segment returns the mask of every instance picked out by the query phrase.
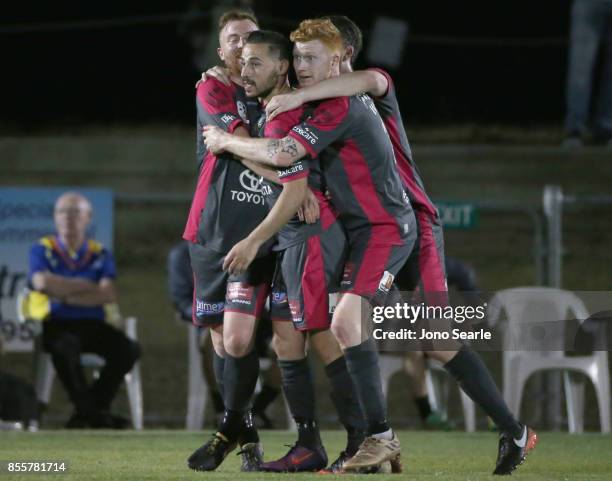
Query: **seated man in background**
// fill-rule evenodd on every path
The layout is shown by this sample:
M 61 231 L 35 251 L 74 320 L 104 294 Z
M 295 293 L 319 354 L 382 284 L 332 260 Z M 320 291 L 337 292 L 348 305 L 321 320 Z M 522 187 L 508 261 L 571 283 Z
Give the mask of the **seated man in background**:
M 189 242 L 181 241 L 173 246 L 168 255 L 167 263 L 168 275 L 168 289 L 178 317 L 185 322 L 192 322 L 193 310 L 193 298 L 194 284 L 189 252 Z M 280 373 L 276 362 L 270 362 L 270 368 L 261 372 L 262 387 L 254 399 L 252 409 L 255 424 L 257 428 L 270 429 L 274 428 L 274 423 L 266 413 L 266 409 L 276 398 L 280 392 Z M 202 370 L 209 389 L 217 417 L 223 416 L 224 404 L 215 379 L 213 364 L 212 336 L 204 335 L 204 328 L 200 328 L 200 350 L 202 354 Z M 270 348 L 272 336 L 271 322 L 260 322 L 257 327 L 255 344 L 255 348 L 260 358 L 269 358 L 274 356 Z
M 116 275 L 114 259 L 111 253 L 98 242 L 87 238 L 86 232 L 92 217 L 91 203 L 83 196 L 75 192 L 67 192 L 60 196 L 56 202 L 54 212 L 56 234 L 43 237 L 30 250 L 28 285 L 37 292 L 32 301 L 41 300 L 47 312 L 43 326 L 42 347 L 51 354 L 54 367 L 75 408 L 74 413 L 67 424 L 66 428 L 127 428 L 127 419 L 110 414 L 110 405 L 125 374 L 130 370 L 141 354 L 139 345 L 126 337 L 124 333 L 107 323 L 105 306 L 117 302 L 114 281 Z M 98 379 L 89 387 L 81 363 L 81 354 L 85 352 L 95 353 L 105 359 L 105 364 Z

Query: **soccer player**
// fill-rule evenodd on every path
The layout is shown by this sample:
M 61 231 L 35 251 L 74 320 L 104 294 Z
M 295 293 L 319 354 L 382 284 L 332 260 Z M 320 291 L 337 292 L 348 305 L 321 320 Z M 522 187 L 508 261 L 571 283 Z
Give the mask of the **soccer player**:
M 214 436 L 188 458 L 188 467 L 197 470 L 214 470 L 237 444 L 241 445 L 243 457 L 242 470 L 257 470 L 263 455 L 257 432 L 252 423 L 249 408 L 259 371 L 258 356 L 252 345 L 256 324 L 269 291 L 274 267 L 274 260 L 270 251 L 271 241 L 261 246 L 252 265 L 239 276 L 230 276 L 222 270 L 223 258 L 230 248 L 255 228 L 265 217 L 267 212 L 258 184 L 259 178 L 230 155 L 216 155 L 208 150 L 198 134 L 197 158 L 200 165 L 199 176 L 183 237 L 190 242 L 190 255 L 194 278 L 194 297 L 193 320 L 196 325 L 210 328 L 215 353 L 213 363 L 217 383 L 225 405 L 223 420 Z M 225 85 L 213 78 L 198 85 L 196 97 L 198 130 L 207 125 L 215 125 L 227 132 L 248 136 L 249 114 L 258 111 L 257 103 L 247 100 L 241 84 L 239 60 L 244 43 L 249 34 L 258 29 L 256 18 L 249 12 L 234 10 L 224 13 L 219 22 L 219 56 L 231 73 L 232 85 Z M 286 320 L 291 321 L 286 305 Z
M 304 162 L 298 162 L 288 168 L 279 171 L 262 189 L 271 208 L 267 219 L 251 233 L 246 243 L 254 250 L 280 227 L 276 249 L 280 252 L 277 271 L 281 275 L 275 280 L 287 293 L 294 324 L 273 323 L 275 334 L 274 343 L 282 373 L 284 391 L 298 428 L 298 441 L 282 459 L 262 464 L 262 470 L 279 472 L 288 471 L 309 471 L 325 468 L 327 457 L 322 445 L 315 416 L 315 400 L 314 387 L 305 350 L 306 333 L 309 338 L 309 344 L 323 361 L 332 387 L 332 399 L 348 436 L 346 448 L 330 466 L 330 472 L 337 472 L 345 461 L 356 452 L 364 437 L 366 426 L 341 349 L 330 330 L 329 291 L 338 291 L 346 247 L 346 238 L 333 210 L 323 192 L 324 182 L 316 163 L 309 169 Z M 242 75 L 247 96 L 258 96 L 263 105 L 275 94 L 291 91 L 286 76 L 291 60 L 291 43 L 279 33 L 259 30 L 249 36 L 242 55 L 243 66 Z M 320 221 L 312 225 L 305 224 L 296 217 L 291 219 L 302 194 L 293 195 L 290 190 L 297 183 L 310 186 L 319 204 Z M 299 109 L 280 116 L 273 122 L 265 122 L 265 116 L 258 123 L 260 136 L 282 138 L 303 118 L 310 114 L 312 109 Z M 267 178 L 271 175 L 256 164 L 246 163 Z M 231 266 L 234 249 L 226 257 L 226 264 Z M 278 185 L 277 174 L 283 186 Z M 295 335 L 295 329 L 303 334 Z
M 416 248 L 400 274 L 409 273 L 403 277 L 413 277 L 413 284 L 417 283 L 426 303 L 445 306 L 448 302 L 444 258 L 442 226 L 437 210 L 427 195 L 424 185 L 413 158 L 404 127 L 393 82 L 388 73 L 380 69 L 372 69 L 354 72 L 352 66 L 358 55 L 362 45 L 360 28 L 344 15 L 329 17 L 342 34 L 344 49 L 340 68 L 343 75 L 271 100 L 267 107 L 270 120 L 283 111 L 299 107 L 302 103 L 345 95 L 351 95 L 364 91 L 370 94 L 384 122 L 391 141 L 405 192 L 409 197 L 417 219 L 418 233 Z M 457 351 L 429 351 L 428 355 L 444 363 L 446 368 L 459 382 L 463 389 L 495 422 L 501 431 L 498 455 L 494 474 L 509 474 L 521 464 L 530 450 L 535 447 L 537 436 L 533 430 L 517 421 L 508 409 L 487 368 L 476 353 L 463 346 Z
M 381 385 L 377 353 L 366 332 L 362 332 L 362 314 L 369 318 L 370 308 L 363 299 L 374 305 L 383 303 L 392 285 L 394 276 L 408 258 L 416 237 L 414 215 L 402 189 L 390 142 L 381 119 L 367 94 L 325 101 L 314 107 L 310 116 L 293 126 L 289 134 L 280 139 L 243 139 L 213 127 L 205 129 L 206 144 L 212 152 L 229 151 L 241 157 L 277 167 L 287 167 L 308 155 L 318 161 L 329 197 L 347 234 L 349 247 L 341 281 L 340 298 L 333 315 L 331 329 L 343 350 L 349 372 L 368 423 L 368 434 L 356 454 L 344 463 L 344 470 L 351 471 L 372 467 L 390 460 L 395 473 L 401 470 L 399 441 L 389 426 Z M 306 86 L 339 74 L 339 63 L 342 50 L 342 37 L 330 20 L 304 20 L 290 38 L 294 41 L 294 67 L 301 86 Z M 254 244 L 262 240 L 249 237 L 230 250 L 225 263 L 233 271 L 241 272 L 253 258 Z

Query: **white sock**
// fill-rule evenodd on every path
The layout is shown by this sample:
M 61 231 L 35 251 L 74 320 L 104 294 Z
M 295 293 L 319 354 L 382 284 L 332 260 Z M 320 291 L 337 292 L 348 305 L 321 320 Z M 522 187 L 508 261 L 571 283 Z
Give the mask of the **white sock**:
M 378 439 L 382 439 L 389 440 L 393 439 L 394 434 L 391 428 L 386 431 L 381 433 L 374 434 L 371 436 Z

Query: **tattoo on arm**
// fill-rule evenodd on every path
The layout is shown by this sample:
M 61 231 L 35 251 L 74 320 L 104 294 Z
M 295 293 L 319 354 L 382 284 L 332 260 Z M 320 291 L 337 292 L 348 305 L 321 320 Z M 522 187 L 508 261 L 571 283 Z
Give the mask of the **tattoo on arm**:
M 280 147 L 280 141 L 278 140 L 269 140 L 267 146 L 267 158 L 272 160 L 279 151 Z
M 281 140 L 281 143 L 282 147 L 281 152 L 284 153 L 288 154 L 293 158 L 297 157 L 298 155 L 298 151 L 297 146 L 294 139 L 292 138 L 286 138 Z

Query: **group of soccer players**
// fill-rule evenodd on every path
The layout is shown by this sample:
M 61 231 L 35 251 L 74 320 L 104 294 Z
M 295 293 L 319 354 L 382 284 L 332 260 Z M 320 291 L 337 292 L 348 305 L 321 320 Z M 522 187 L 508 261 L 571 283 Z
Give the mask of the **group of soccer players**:
M 412 272 L 427 303 L 447 303 L 442 232 L 437 210 L 427 196 L 410 152 L 391 76 L 377 68 L 353 73 L 352 67 L 361 47 L 361 31 L 350 19 L 340 16 L 304 20 L 288 39 L 278 32 L 259 30 L 256 18 L 250 12 L 231 10 L 219 19 L 219 55 L 226 69 L 213 69 L 197 88 L 199 177 L 184 236 L 189 241 L 194 280 L 194 323 L 212 329 L 215 374 L 226 409 L 216 434 L 188 458 L 189 468 L 214 471 L 234 448 L 240 444 L 243 470 L 274 471 L 375 472 L 387 466 L 395 473 L 402 471 L 400 442 L 390 426 L 382 389 L 376 348 L 363 325 L 372 307 L 386 304 L 400 270 Z M 258 358 L 252 347 L 256 325 L 268 296 L 274 333 L 273 344 L 282 374 L 283 391 L 298 428 L 298 440 L 281 459 L 263 463 L 263 451 L 248 411 L 258 375 Z M 501 431 L 495 474 L 510 474 L 536 444 L 536 433 L 517 421 L 508 410 L 488 370 L 476 353 L 458 344 L 456 351 L 427 351 L 428 356 L 440 360 L 469 396 L 491 417 Z M 329 466 L 316 421 L 314 385 L 306 355 L 312 347 L 324 362 L 338 416 L 347 432 L 347 446 Z M 292 66 L 300 88 L 293 91 L 288 78 Z M 329 294 L 338 292 L 338 302 L 330 315 Z

